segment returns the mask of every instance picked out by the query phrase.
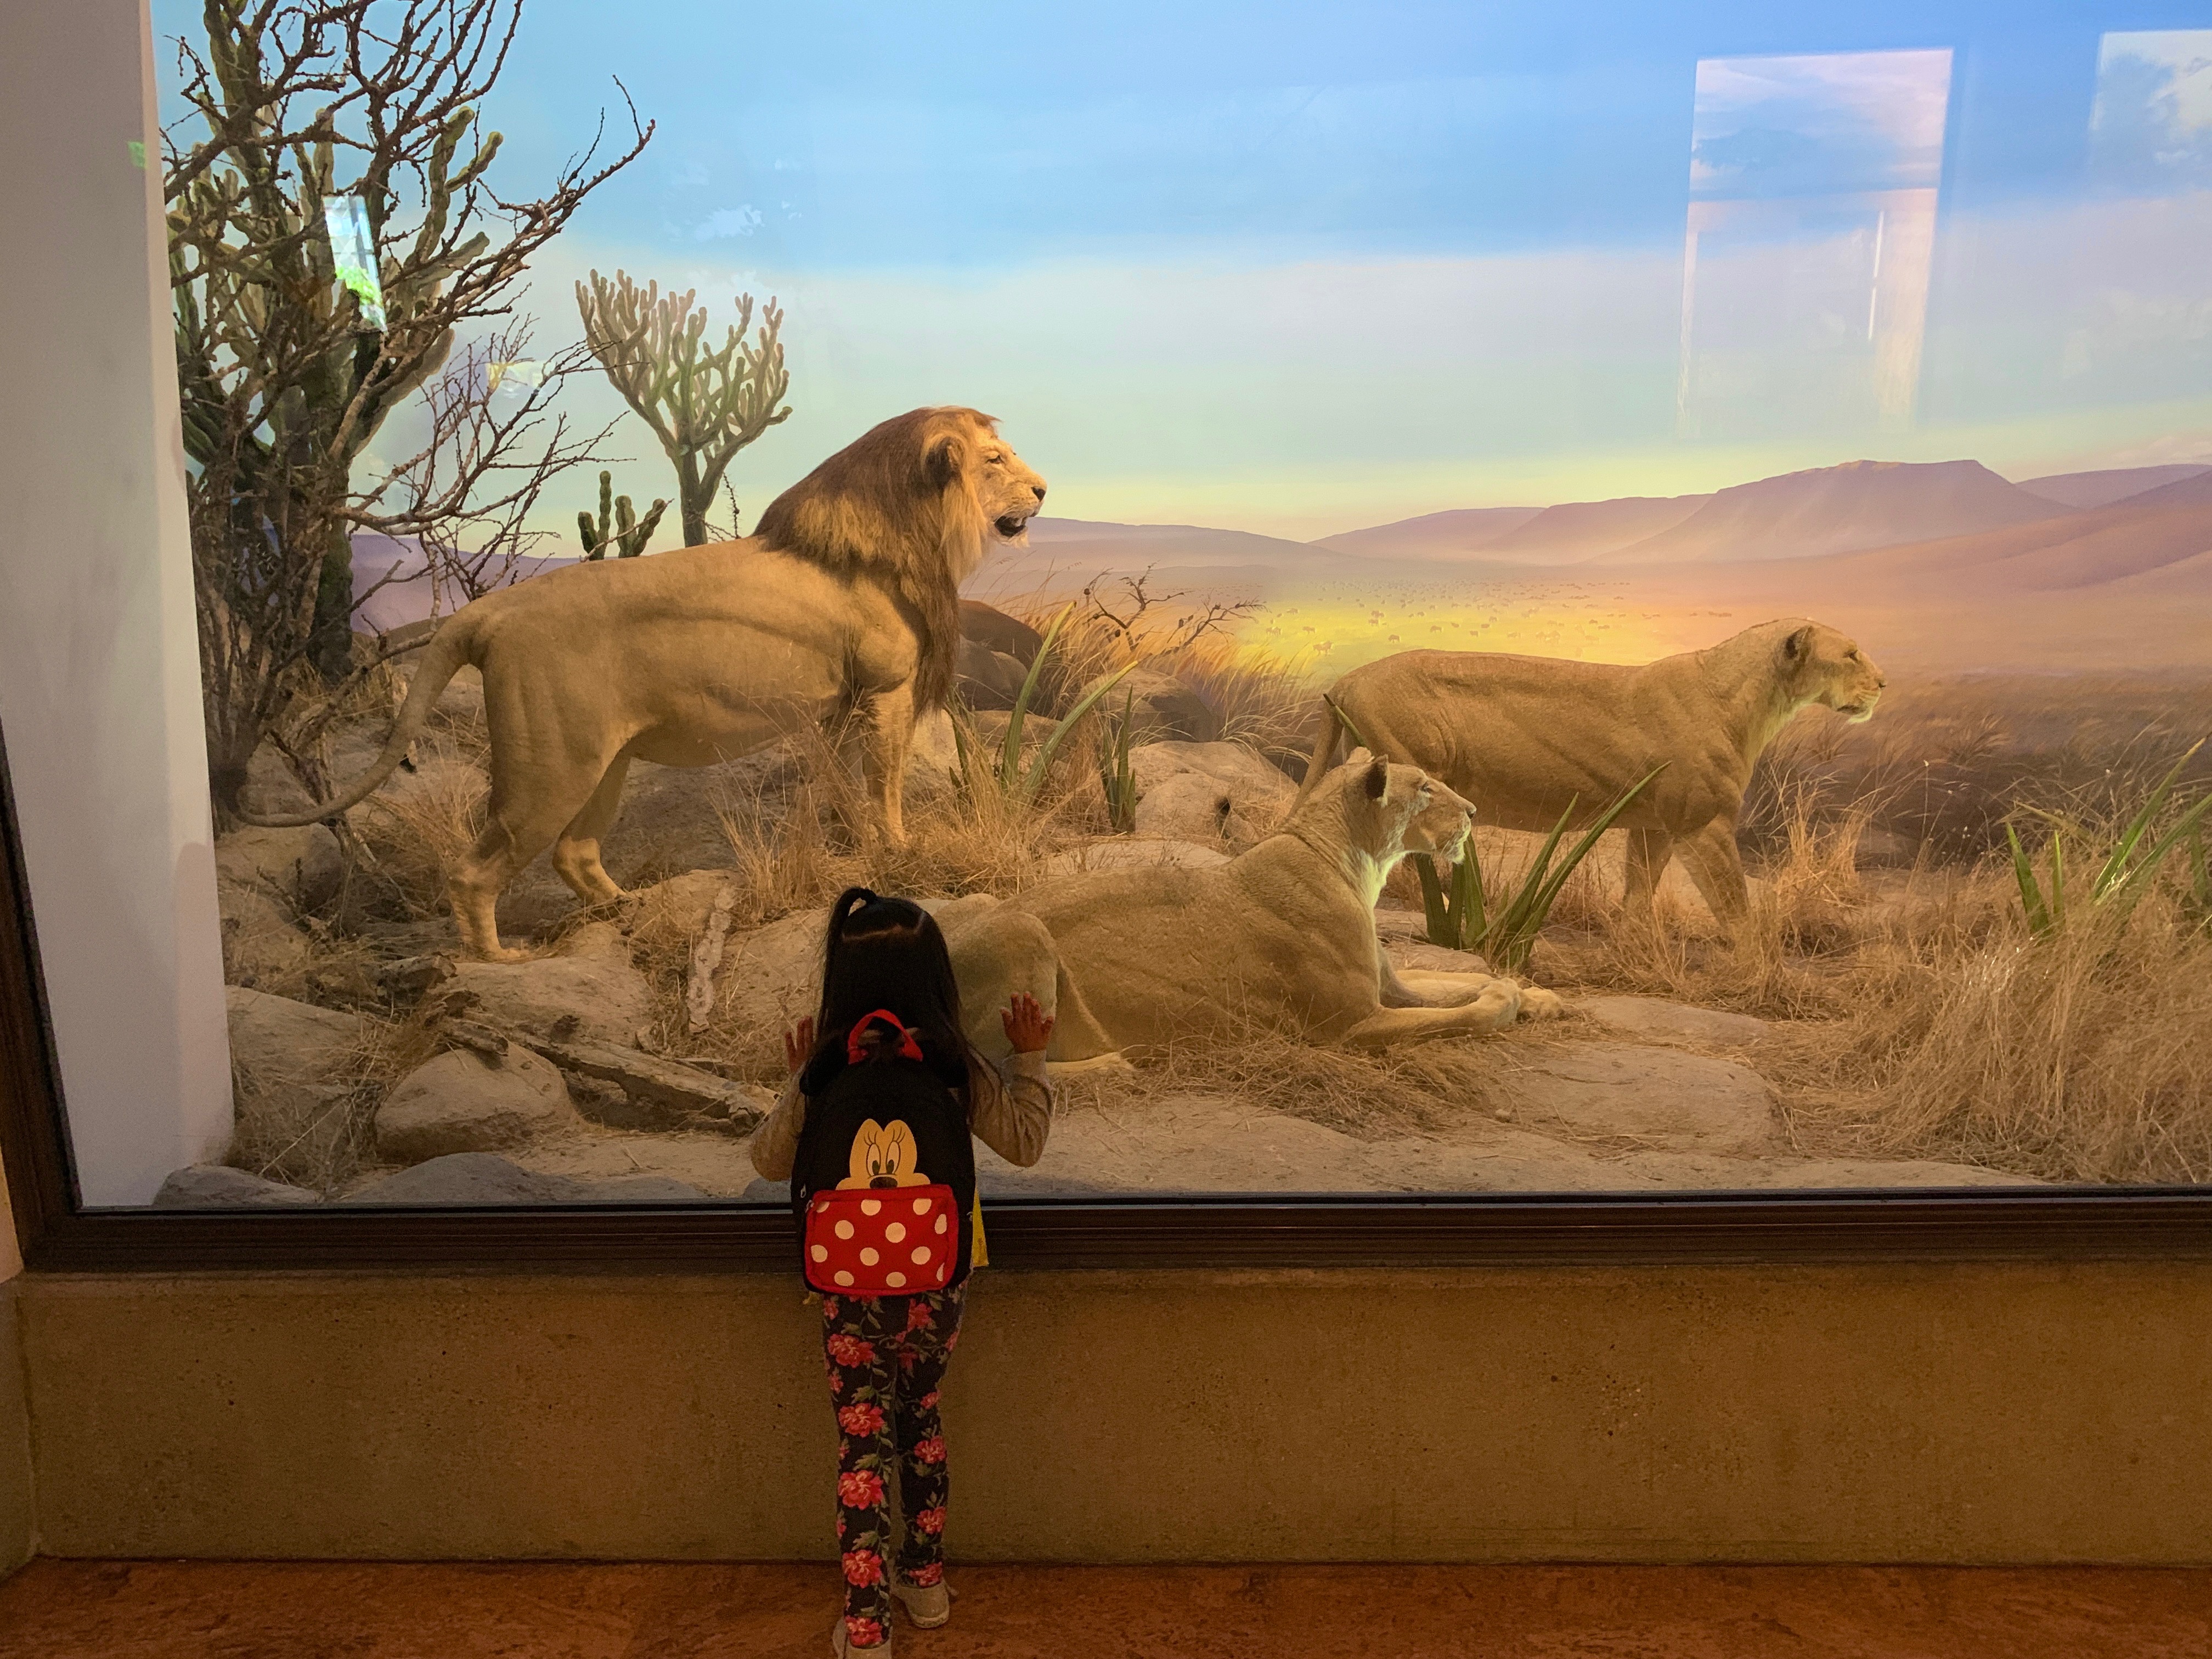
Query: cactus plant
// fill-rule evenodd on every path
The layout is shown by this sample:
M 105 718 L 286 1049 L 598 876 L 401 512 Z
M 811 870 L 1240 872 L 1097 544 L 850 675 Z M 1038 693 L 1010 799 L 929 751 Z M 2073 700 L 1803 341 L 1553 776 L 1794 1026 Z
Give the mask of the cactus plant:
M 586 561 L 600 560 L 612 547 L 617 558 L 636 557 L 643 552 L 668 504 L 665 499 L 653 500 L 642 520 L 635 518 L 631 500 L 627 495 L 613 497 L 611 472 L 604 470 L 599 473 L 599 505 L 596 522 L 589 511 L 579 511 L 578 524 Z

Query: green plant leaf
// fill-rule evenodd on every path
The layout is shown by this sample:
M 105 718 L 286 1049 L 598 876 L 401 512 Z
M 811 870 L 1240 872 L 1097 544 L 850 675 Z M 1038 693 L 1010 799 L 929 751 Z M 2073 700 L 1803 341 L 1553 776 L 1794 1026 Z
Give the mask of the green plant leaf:
M 1425 852 L 1413 854 L 1413 860 L 1421 889 L 1426 921 L 1426 936 L 1429 943 L 1446 948 L 1460 948 L 1458 933 L 1452 910 L 1438 875 L 1434 858 Z
M 1068 714 L 1060 720 L 1042 745 L 1023 784 L 1022 798 L 1025 802 L 1035 798 L 1062 742 L 1107 691 L 1135 669 L 1133 662 L 1115 672 L 1085 695 Z
M 1026 717 L 1035 696 L 1046 664 L 1053 651 L 1062 627 L 1075 608 L 1075 602 L 1071 600 L 1056 614 L 1045 632 L 1011 711 L 1000 762 L 1000 781 L 1003 788 L 1012 788 L 1018 776 L 1023 731 Z
M 2014 825 L 2008 823 L 2006 829 L 2014 875 L 2020 892 L 2024 915 L 2033 937 L 2040 938 L 2050 933 L 2050 920 L 2037 877 Z

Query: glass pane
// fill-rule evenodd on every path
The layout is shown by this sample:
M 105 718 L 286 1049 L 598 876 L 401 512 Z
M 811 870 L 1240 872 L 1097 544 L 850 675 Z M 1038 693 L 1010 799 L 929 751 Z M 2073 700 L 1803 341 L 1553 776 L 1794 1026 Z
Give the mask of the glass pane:
M 1198 5 L 766 10 L 641 0 L 611 32 L 599 7 L 532 5 L 495 72 L 307 41 L 333 81 L 256 99 L 287 143 L 209 143 L 224 93 L 201 7 L 156 0 L 181 392 L 209 781 L 234 1097 L 173 1202 L 785 1200 L 752 1157 L 797 1019 L 817 1010 L 827 907 L 853 884 L 921 901 L 936 918 L 981 1063 L 1009 1066 L 1011 998 L 1052 1013 L 1056 1113 L 1033 1166 L 977 1150 L 984 1194 L 1696 1189 L 2198 1181 L 2212 1168 L 2212 31 L 2110 32 L 2121 10 L 1820 5 L 1751 27 L 1724 8 Z M 830 998 L 830 1054 L 863 1000 L 930 1030 L 928 973 L 904 960 Z M 110 1181 L 71 1077 L 73 1132 L 95 1202 L 153 1199 L 152 1152 Z M 380 152 L 360 72 L 432 96 L 405 143 Z M 850 1152 L 854 1181 L 913 1163 L 891 1137 Z

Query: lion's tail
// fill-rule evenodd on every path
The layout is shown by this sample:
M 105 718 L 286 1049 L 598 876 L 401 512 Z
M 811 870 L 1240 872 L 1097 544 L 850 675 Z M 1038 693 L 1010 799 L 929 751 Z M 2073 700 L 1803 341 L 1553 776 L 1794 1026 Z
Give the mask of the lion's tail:
M 385 746 L 374 763 L 338 797 L 296 814 L 264 816 L 240 810 L 239 817 L 249 823 L 263 827 L 289 828 L 326 821 L 359 804 L 375 790 L 399 764 L 426 722 L 439 697 L 460 668 L 473 661 L 476 642 L 474 621 L 464 611 L 452 617 L 432 635 Z
M 1343 722 L 1332 699 L 1326 693 L 1316 699 L 1311 744 L 1304 777 L 1290 811 L 1294 813 L 1305 804 L 1322 777 L 1335 765 L 1337 748 L 1344 735 Z

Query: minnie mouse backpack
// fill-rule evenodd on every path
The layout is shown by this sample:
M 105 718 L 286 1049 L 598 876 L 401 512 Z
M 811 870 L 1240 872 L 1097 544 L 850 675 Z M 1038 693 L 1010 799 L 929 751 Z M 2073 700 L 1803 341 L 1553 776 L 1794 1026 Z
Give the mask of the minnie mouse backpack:
M 792 1176 L 792 1199 L 801 1236 L 802 1272 L 809 1286 L 824 1293 L 869 1297 L 939 1291 L 963 1281 L 969 1270 L 975 1171 L 969 1125 L 960 1098 L 925 1057 L 915 1035 L 889 1010 L 878 1010 L 857 1022 L 848 1035 L 842 1063 L 809 1098 Z

